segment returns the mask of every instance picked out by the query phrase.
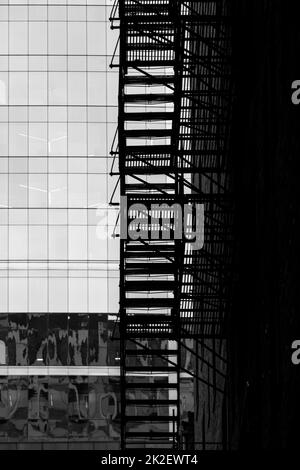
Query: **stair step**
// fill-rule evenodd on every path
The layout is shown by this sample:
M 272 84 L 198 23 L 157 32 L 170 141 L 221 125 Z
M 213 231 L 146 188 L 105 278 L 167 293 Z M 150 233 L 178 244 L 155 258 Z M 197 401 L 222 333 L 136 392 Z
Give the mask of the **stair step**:
M 126 421 L 129 422 L 143 422 L 147 421 L 156 422 L 173 422 L 177 421 L 177 417 L 175 416 L 160 416 L 154 415 L 156 416 L 145 415 L 147 416 L 125 416 Z
M 165 329 L 169 330 L 172 326 L 172 322 L 154 321 L 147 321 L 146 319 L 142 321 L 130 321 L 126 322 L 126 331 L 131 330 L 135 331 L 144 330 L 142 331 L 149 330 L 158 330 L 158 332 L 160 332 Z
M 126 366 L 125 364 L 124 368 L 126 372 L 165 372 L 176 373 L 177 371 L 177 366 L 151 366 Z
M 125 13 L 126 17 L 134 14 L 137 18 L 142 13 L 147 13 L 148 15 L 152 12 L 151 19 L 156 20 L 162 19 L 163 14 L 169 15 L 171 7 L 169 3 L 163 2 L 155 2 L 155 4 L 143 4 L 139 3 L 133 4 L 126 4 Z M 159 10 L 159 15 L 157 14 Z
M 169 121 L 173 119 L 174 117 L 174 113 L 172 112 L 125 112 L 124 115 L 125 121 L 158 121 Z
M 128 196 L 128 203 L 132 204 L 139 203 L 144 205 L 150 209 L 152 204 L 168 204 L 169 206 L 176 203 L 179 203 L 179 199 L 178 196 L 175 200 L 175 194 L 170 194 L 150 193 L 146 195 L 138 193 L 129 193 Z M 192 196 L 187 194 L 182 197 L 181 202 L 186 202 L 192 200 Z M 210 200 L 210 201 L 214 198 L 210 196 L 203 196 L 202 201 L 206 201 Z M 221 200 L 220 196 L 216 196 L 214 200 Z M 198 196 L 198 201 L 200 198 Z
M 167 322 L 171 323 L 172 319 L 172 316 L 170 315 L 158 313 L 156 314 L 150 314 L 146 312 L 144 313 L 140 313 L 127 315 L 123 318 L 128 322 L 133 321 L 147 321 L 148 323 L 159 322 Z
M 143 178 L 146 176 L 159 174 L 160 175 L 165 171 L 165 173 L 168 173 L 168 176 L 173 178 L 173 175 L 175 170 L 171 157 L 162 158 L 153 160 L 151 156 L 145 160 L 138 156 L 132 156 L 130 162 L 128 160 L 124 169 L 124 175 L 144 175 Z M 181 174 L 186 173 L 199 173 L 199 169 L 194 171 L 194 168 L 190 167 L 181 167 L 177 169 Z
M 138 191 L 145 190 L 147 191 L 152 190 L 158 190 L 156 191 L 163 190 L 171 190 L 175 191 L 176 184 L 172 183 L 157 183 L 153 184 L 149 183 L 144 183 L 137 184 L 131 183 L 129 184 L 125 184 L 125 192 L 129 190 L 134 191 Z
M 142 138 L 146 137 L 148 138 L 163 137 L 167 138 L 172 136 L 174 130 L 165 128 L 166 129 L 145 129 L 125 130 L 124 133 L 125 137 L 130 138 Z
M 148 29 L 158 29 L 158 22 L 160 22 L 163 29 L 167 24 L 171 24 L 176 18 L 176 16 L 173 17 L 170 13 L 167 16 L 159 15 L 155 12 L 151 15 L 142 15 L 138 13 L 139 11 L 132 11 L 126 15 L 125 20 L 128 24 L 133 23 L 135 25 L 137 18 L 139 25 L 143 27 L 143 23 L 147 23 L 146 28 Z M 188 22 L 194 22 L 198 24 L 218 24 L 230 21 L 230 15 L 202 14 L 200 15 L 196 13 L 181 14 L 181 20 Z M 127 28 L 131 28 L 129 24 Z
M 151 439 L 152 438 L 174 438 L 174 433 L 172 432 L 163 432 L 153 431 L 149 430 L 148 432 L 140 432 L 134 431 L 126 432 L 125 435 L 126 438 L 147 438 L 147 440 Z
M 126 258 L 127 257 L 134 257 L 134 256 L 138 257 L 141 255 L 144 257 L 149 256 L 161 258 L 161 263 L 171 263 L 171 261 L 165 261 L 164 259 L 166 255 L 172 257 L 176 256 L 175 255 L 175 251 L 174 246 L 172 250 L 164 249 L 160 249 L 146 250 L 148 249 L 140 250 L 126 250 L 124 254 Z
M 166 173 L 172 174 L 174 171 L 174 166 L 170 164 L 162 166 L 155 166 L 153 162 L 149 159 L 149 165 L 144 165 L 146 164 L 140 165 L 136 159 L 137 165 L 128 166 L 128 161 L 124 170 L 124 174 L 129 175 L 141 175 L 148 174 L 146 175 Z M 185 167 L 183 168 L 179 168 L 178 171 L 181 174 L 199 174 L 199 168 L 193 167 Z M 209 172 L 215 173 L 217 168 L 207 167 L 201 167 L 201 171 L 208 173 Z
M 156 84 L 165 84 L 174 83 L 175 79 L 174 75 L 141 75 L 137 76 L 126 76 L 124 80 L 125 80 L 125 84 L 143 84 L 147 85 Z
M 135 154 L 144 155 L 146 158 L 150 155 L 168 155 L 172 154 L 173 150 L 172 146 L 168 144 L 163 145 L 137 145 L 139 146 L 131 145 L 127 145 L 125 148 L 125 155 Z M 198 157 L 200 152 L 201 157 L 209 156 L 217 158 L 221 158 L 222 154 L 216 150 L 210 150 L 202 149 L 197 151 L 191 149 L 181 150 L 176 153 L 183 155 L 193 156 Z
M 146 23 L 145 27 L 148 29 L 153 29 L 158 30 L 159 28 L 163 29 L 169 26 L 169 29 L 173 28 L 174 21 L 174 17 L 172 18 L 170 14 L 166 15 L 162 15 L 158 14 L 159 8 L 161 7 L 157 7 L 157 10 L 152 12 L 152 15 L 150 9 L 149 15 L 147 9 L 144 14 L 144 9 L 136 9 L 127 11 L 123 20 L 126 21 L 126 25 L 127 31 L 136 31 L 137 25 L 144 27 L 143 23 Z M 139 28 L 138 32 L 141 34 L 142 30 Z M 199 16 L 198 19 L 199 22 Z
M 151 60 L 149 59 L 135 59 L 133 60 L 128 58 L 126 61 L 126 66 L 129 67 L 137 67 L 141 66 L 152 67 L 162 67 L 160 66 L 170 67 L 175 66 L 175 60 L 173 59 L 163 59 L 165 58 Z M 147 28 L 148 30 L 148 25 Z
M 150 356 L 152 355 L 157 356 L 155 355 L 162 356 L 173 356 L 178 355 L 179 351 L 177 350 L 169 350 L 161 349 L 163 350 L 151 349 L 136 349 L 138 350 L 131 349 L 127 349 L 125 354 L 132 356 Z
M 135 308 L 148 307 L 152 308 L 163 307 L 170 308 L 174 306 L 174 299 L 166 298 L 126 298 L 124 303 L 126 308 L 131 307 Z
M 169 383 L 163 382 L 165 383 L 153 382 L 149 382 L 143 383 L 145 382 L 138 382 L 128 383 L 129 382 L 125 383 L 125 388 L 130 389 L 176 389 L 180 388 L 178 383 Z
M 174 251 L 173 253 L 168 251 L 154 252 L 146 252 L 148 251 L 142 252 L 135 252 L 131 251 L 133 252 L 125 252 L 124 257 L 128 259 L 137 258 L 137 259 L 144 258 L 161 258 L 159 259 L 168 258 L 172 258 L 176 257 Z
M 168 94 L 163 93 L 159 94 L 148 94 L 144 93 L 146 94 L 124 94 L 124 98 L 125 102 L 144 102 L 148 103 L 155 102 L 173 102 L 174 100 L 174 96 L 172 93 Z
M 153 120 L 166 121 L 171 120 L 175 117 L 173 112 L 139 112 L 141 113 L 134 112 L 130 113 L 126 112 L 128 113 L 124 113 L 124 117 L 125 121 L 155 121 Z
M 130 275 L 137 275 L 142 274 L 140 275 L 159 274 L 168 274 L 173 275 L 176 271 L 176 266 L 171 263 L 157 263 L 153 262 L 148 264 L 140 263 L 126 263 L 125 268 L 125 274 Z
M 167 406 L 175 405 L 179 404 L 177 400 L 167 399 L 141 399 L 127 399 L 125 400 L 127 405 L 144 405 L 148 406 L 153 405 L 162 406 L 166 405 Z
M 125 339 L 133 339 L 131 338 L 141 339 L 141 337 L 151 339 L 172 339 L 172 335 L 173 333 L 171 328 L 162 330 L 158 332 L 157 329 L 152 331 L 146 330 L 141 330 L 140 328 L 137 330 L 129 330 L 129 331 L 125 333 Z M 202 336 L 206 338 L 208 337 L 206 336 Z M 175 336 L 173 339 L 176 340 Z
M 155 243 L 149 244 L 141 243 L 137 244 L 137 243 L 133 244 L 132 241 L 131 241 L 126 244 L 126 250 L 129 251 L 143 251 L 148 252 L 160 250 L 158 251 L 166 251 L 173 252 L 175 247 L 173 243 L 171 244 L 161 244 Z
M 170 52 L 175 50 L 175 48 L 174 44 L 150 41 L 142 42 L 139 41 L 139 37 L 135 35 L 127 35 L 128 40 L 127 41 L 125 46 L 127 51 L 166 51 Z M 137 41 L 132 41 L 136 37 Z
M 160 155 L 165 154 L 169 155 L 173 153 L 173 147 L 170 145 L 158 145 L 144 146 L 146 145 L 138 146 L 134 146 L 126 145 L 125 150 L 126 154 L 134 154 L 136 153 L 141 154 L 145 154 L 146 156 L 153 155 Z
M 146 291 L 172 291 L 174 290 L 176 285 L 174 281 L 127 281 L 124 283 L 124 287 L 127 292 Z

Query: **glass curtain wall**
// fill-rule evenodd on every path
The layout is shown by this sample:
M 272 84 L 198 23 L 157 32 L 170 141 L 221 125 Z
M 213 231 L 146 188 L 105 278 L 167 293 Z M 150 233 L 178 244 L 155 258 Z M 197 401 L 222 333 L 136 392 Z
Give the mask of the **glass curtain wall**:
M 117 214 L 108 205 L 116 180 L 108 175 L 111 163 L 108 157 L 117 119 L 117 72 L 108 68 L 116 42 L 116 34 L 109 29 L 108 17 L 112 6 L 110 0 L 0 0 L 0 372 L 0 441 L 27 439 L 66 439 L 77 438 L 98 440 L 118 437 L 118 426 L 112 424 L 117 418 L 118 344 L 111 341 L 114 320 L 118 307 L 118 239 L 110 237 Z

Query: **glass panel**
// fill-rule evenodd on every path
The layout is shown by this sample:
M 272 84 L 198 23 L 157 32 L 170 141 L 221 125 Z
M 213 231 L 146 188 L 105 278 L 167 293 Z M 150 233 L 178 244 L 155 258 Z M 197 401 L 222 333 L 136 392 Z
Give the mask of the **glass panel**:
M 87 228 L 84 226 L 69 226 L 69 236 L 68 240 L 69 244 L 69 259 L 78 260 L 87 259 Z
M 70 315 L 69 324 L 69 364 L 72 366 L 82 366 L 88 365 L 88 315 L 84 314 L 78 314 L 74 313 Z
M 102 73 L 90 72 L 88 75 L 88 104 L 91 105 L 98 105 L 104 102 L 105 101 L 106 85 L 106 75 Z
M 68 318 L 67 314 L 63 313 L 59 313 L 57 314 L 53 313 L 49 315 L 48 347 L 48 351 L 49 365 L 64 366 L 68 365 Z
M 55 226 L 49 228 L 49 255 L 50 259 L 54 259 L 59 260 L 67 259 L 68 252 L 67 248 L 68 240 L 68 234 L 67 227 Z
M 24 72 L 11 72 L 9 79 L 9 104 L 15 105 L 26 105 L 28 100 L 28 74 Z
M 105 175 L 98 175 L 88 174 L 88 202 L 89 206 L 103 206 L 107 199 L 106 190 L 107 192 L 107 180 Z
M 66 48 L 67 42 L 67 30 L 66 23 L 60 22 L 49 22 L 48 27 L 48 39 L 49 37 L 48 50 L 49 54 L 59 54 L 63 55 L 67 52 Z
M 87 311 L 88 297 L 87 299 L 88 291 L 88 283 L 86 278 L 69 278 L 69 312 L 85 312 Z
M 36 365 L 40 366 L 47 365 L 47 355 L 48 333 L 48 315 L 44 314 L 28 314 L 28 361 L 29 365 Z
M 10 123 L 9 130 L 9 150 L 11 156 L 28 156 L 28 128 L 27 124 L 23 123 Z
M 29 146 L 29 156 L 47 156 L 48 145 L 47 144 L 47 123 L 42 123 L 35 122 L 29 124 L 28 140 Z
M 65 21 L 67 17 L 67 9 L 66 5 L 58 5 L 58 4 L 54 6 L 50 5 L 48 7 L 48 17 L 49 21 L 53 22 L 54 21 Z
M 69 384 L 68 409 L 69 427 L 69 438 L 88 438 L 89 423 L 88 419 L 89 413 L 88 407 L 89 403 L 89 394 L 88 377 L 71 377 Z
M 68 131 L 68 148 L 70 156 L 86 156 L 87 150 L 87 139 L 86 135 L 87 131 L 87 126 L 83 123 L 73 123 L 69 124 Z
M 83 55 L 86 54 L 86 25 L 84 22 L 80 22 L 73 23 L 69 20 L 68 27 L 68 54 L 79 54 Z
M 8 284 L 9 292 L 9 310 L 12 312 L 23 312 L 27 309 L 28 295 L 28 283 L 26 278 L 15 278 L 11 277 Z M 12 344 L 15 344 L 15 340 L 14 335 L 10 336 Z
M 107 342 L 108 338 L 107 325 L 107 320 L 104 315 L 90 314 L 89 319 L 89 365 L 107 366 Z
M 6 365 L 7 363 L 7 346 L 8 326 L 8 314 L 6 313 L 1 313 L 0 316 L 0 365 Z
M 8 74 L 3 72 L 1 72 L 0 75 L 0 102 L 1 106 L 3 105 L 7 105 L 8 103 Z M 1 120 L 7 120 L 7 113 L 5 113 L 5 114 Z
M 47 105 L 47 76 L 46 72 L 29 72 L 29 105 Z
M 48 425 L 48 379 L 44 377 L 30 377 L 29 379 L 28 398 L 29 396 L 28 413 L 28 439 L 39 439 L 47 437 Z
M 67 105 L 67 72 L 51 72 L 48 74 L 49 92 L 49 105 Z M 53 116 L 49 119 L 54 120 Z
M 1 440 L 5 440 L 8 436 L 8 432 L 9 426 L 8 420 L 10 411 L 9 403 L 8 388 L 8 378 L 6 377 L 0 377 L 0 436 Z
M 29 206 L 32 207 L 39 207 L 37 208 L 47 207 L 48 203 L 47 179 L 47 174 L 30 174 L 28 180 L 28 184 L 26 185 L 28 190 L 29 200 Z
M 49 377 L 49 428 L 48 432 L 50 437 L 55 439 L 66 438 L 68 437 L 68 406 L 69 384 L 69 378 L 65 377 Z
M 0 174 L 0 210 L 3 210 L 3 208 L 8 207 L 8 176 L 6 175 Z
M 29 21 L 36 21 L 43 20 L 47 20 L 47 6 L 35 5 L 37 6 L 34 5 L 30 6 L 29 7 Z
M 20 260 L 28 258 L 28 230 L 27 226 L 9 226 L 9 255 L 11 259 Z
M 8 19 L 8 5 L 0 5 L 0 21 L 7 21 Z
M 15 22 L 11 21 L 9 24 L 9 54 L 27 54 L 28 50 L 28 40 L 27 42 L 28 34 L 28 22 Z M 1 27 L 2 30 L 2 24 Z
M 0 34 L 0 54 L 7 54 L 8 52 L 8 23 L 1 23 Z
M 82 72 L 68 72 L 68 105 L 82 105 L 86 104 L 86 73 Z
M 88 48 L 87 53 L 90 55 L 105 55 L 105 29 L 101 23 L 94 22 L 90 22 L 89 24 L 88 22 Z
M 67 125 L 62 123 L 50 123 L 49 128 L 49 134 L 48 147 L 49 155 L 54 156 L 63 156 L 67 155 Z
M 9 6 L 4 2 L 0 6 L 0 256 L 2 266 L 0 281 L 0 366 L 20 366 L 28 375 L 33 370 L 43 373 L 42 368 L 49 365 L 56 367 L 119 366 L 118 342 L 112 341 L 113 323 L 107 320 L 107 308 L 116 308 L 117 282 L 114 278 L 108 283 L 108 249 L 113 260 L 118 246 L 99 236 L 99 224 L 103 222 L 97 208 L 108 202 L 107 171 L 110 165 L 108 140 L 113 132 L 108 128 L 116 126 L 106 122 L 116 120 L 117 107 L 110 111 L 107 107 L 107 51 L 109 46 L 104 21 L 108 14 L 108 8 L 76 0 L 67 6 L 63 0 L 38 1 L 12 0 Z M 0 378 L 0 440 L 27 441 L 78 439 L 104 441 L 119 439 L 117 395 L 119 384 L 100 377 L 90 382 L 87 377 L 46 377 L 29 375 L 22 377 Z
M 89 280 L 89 308 L 90 312 L 102 312 L 102 313 L 107 311 L 107 280 L 104 278 L 92 278 L 92 276 Z
M 49 278 L 49 312 L 63 312 L 67 311 L 68 307 L 68 288 L 67 290 L 68 280 L 61 276 L 57 275 L 57 278 Z
M 29 22 L 29 54 L 47 54 L 47 22 Z
M 28 349 L 27 338 L 28 322 L 27 315 L 23 313 L 14 314 L 10 313 L 8 320 L 9 321 L 8 326 L 7 348 L 8 352 L 8 365 L 27 366 Z M 23 305 L 23 311 L 24 309 L 24 303 Z
M 108 440 L 120 439 L 120 411 L 119 407 L 120 399 L 120 385 L 119 378 L 97 377 L 89 377 L 89 412 L 91 427 L 90 438 L 94 440 L 99 440 L 103 441 Z
M 9 405 L 8 424 L 8 434 L 9 438 L 21 440 L 27 437 L 28 404 L 28 378 L 16 376 L 17 377 L 9 377 L 8 382 L 8 401 Z
M 105 133 L 106 129 L 104 124 L 100 124 L 88 123 L 88 156 L 102 156 L 106 155 L 106 148 Z
M 69 207 L 79 208 L 82 207 L 86 207 L 87 203 L 87 179 L 86 175 L 69 174 L 68 179 L 68 199 Z

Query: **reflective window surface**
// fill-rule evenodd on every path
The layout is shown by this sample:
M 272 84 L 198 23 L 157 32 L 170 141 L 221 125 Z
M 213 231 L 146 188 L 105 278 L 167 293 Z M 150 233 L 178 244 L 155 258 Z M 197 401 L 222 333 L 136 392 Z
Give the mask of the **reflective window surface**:
M 107 175 L 111 164 L 108 157 L 115 127 L 117 111 L 117 73 L 109 69 L 109 62 L 115 42 L 115 33 L 111 32 L 107 21 L 111 6 L 110 0 L 40 1 L 25 2 L 12 0 L 0 0 L 0 195 L 0 312 L 62 312 L 115 313 L 117 309 L 118 270 L 117 265 L 118 242 L 111 237 L 116 219 L 116 211 L 106 208 L 116 181 Z
M 119 439 L 120 434 L 119 419 L 119 378 L 78 376 L 66 377 L 21 376 L 10 378 L 0 378 L 0 442 L 7 440 L 66 440 L 70 439 L 110 441 Z
M 107 320 L 107 315 L 87 314 L 44 313 L 38 314 L 11 313 L 0 315 L 0 342 L 2 346 L 0 358 L 0 365 L 17 366 L 119 366 L 119 346 L 117 341 L 113 341 L 113 337 L 115 326 L 113 321 Z
M 118 33 L 110 30 L 108 20 L 113 1 L 108 0 L 0 0 L 0 370 L 0 440 L 46 439 L 115 439 L 118 435 L 117 377 L 93 376 L 52 376 L 46 373 L 47 367 L 119 367 L 118 343 L 112 340 L 115 316 L 118 309 L 118 239 L 111 237 L 118 213 L 107 205 L 117 181 L 109 175 L 111 164 L 109 153 L 116 127 L 117 115 L 117 70 L 108 68 Z M 28 368 L 25 375 L 5 376 L 3 370 L 7 367 Z M 41 367 L 40 375 L 30 373 L 30 367 Z

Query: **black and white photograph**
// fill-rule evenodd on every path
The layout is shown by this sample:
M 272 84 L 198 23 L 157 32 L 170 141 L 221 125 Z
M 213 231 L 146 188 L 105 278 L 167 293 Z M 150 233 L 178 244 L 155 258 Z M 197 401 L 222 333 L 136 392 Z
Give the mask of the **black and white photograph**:
M 228 455 L 236 452 L 298 450 L 300 436 L 300 23 L 296 1 L 288 0 L 0 0 L 0 454 L 33 459 L 67 450 L 67 455 L 91 457 L 98 467 L 136 468 L 140 465 L 185 465 L 205 468 L 204 456 Z

